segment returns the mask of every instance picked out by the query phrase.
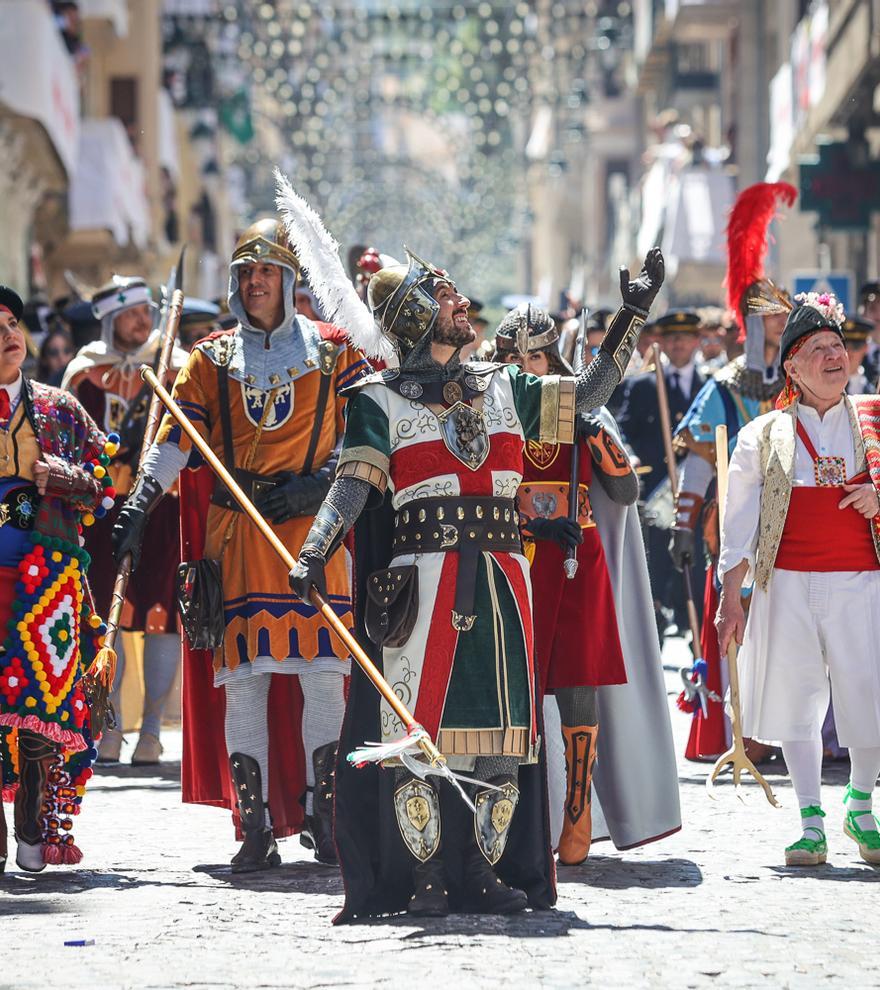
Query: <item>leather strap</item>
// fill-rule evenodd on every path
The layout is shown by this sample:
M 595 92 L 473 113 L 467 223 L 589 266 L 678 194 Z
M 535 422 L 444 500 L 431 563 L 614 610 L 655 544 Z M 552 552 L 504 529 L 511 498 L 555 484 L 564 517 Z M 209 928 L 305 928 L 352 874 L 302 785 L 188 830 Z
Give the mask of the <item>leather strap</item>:
M 332 382 L 332 374 L 326 374 L 322 372 L 320 382 L 314 423 L 304 461 L 300 473 L 301 477 L 311 474 L 314 458 L 319 440 L 324 418 L 330 386 Z
M 228 470 L 234 471 L 235 467 L 233 438 L 232 433 L 229 392 L 229 376 L 228 361 L 217 365 L 219 405 L 224 452 L 224 463 Z

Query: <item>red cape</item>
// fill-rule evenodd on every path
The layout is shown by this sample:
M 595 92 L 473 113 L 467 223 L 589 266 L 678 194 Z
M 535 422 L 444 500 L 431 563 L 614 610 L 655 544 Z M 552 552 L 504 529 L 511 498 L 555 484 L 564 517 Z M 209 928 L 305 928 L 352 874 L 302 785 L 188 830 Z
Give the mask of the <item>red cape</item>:
M 727 750 L 726 729 L 726 718 L 722 701 L 708 700 L 708 717 L 704 718 L 699 704 L 694 714 L 684 758 L 695 761 L 716 757 Z M 718 605 L 718 594 L 715 583 L 715 566 L 707 568 L 704 595 L 704 619 L 701 631 L 701 654 L 707 665 L 707 688 L 723 698 L 721 659 L 716 632 L 713 621 Z
M 190 649 L 184 636 L 183 645 L 182 699 L 183 731 L 182 792 L 184 802 L 225 807 L 232 811 L 237 833 L 241 830 L 233 793 L 224 731 L 225 691 L 214 686 L 213 656 L 211 651 Z M 274 833 L 279 839 L 301 830 L 304 812 L 299 798 L 305 792 L 305 768 L 301 729 L 303 702 L 298 676 L 273 675 L 268 702 L 269 738 L 269 801 Z M 182 471 L 180 479 L 181 535 L 181 560 L 196 560 L 203 555 L 206 516 L 215 477 L 208 467 Z

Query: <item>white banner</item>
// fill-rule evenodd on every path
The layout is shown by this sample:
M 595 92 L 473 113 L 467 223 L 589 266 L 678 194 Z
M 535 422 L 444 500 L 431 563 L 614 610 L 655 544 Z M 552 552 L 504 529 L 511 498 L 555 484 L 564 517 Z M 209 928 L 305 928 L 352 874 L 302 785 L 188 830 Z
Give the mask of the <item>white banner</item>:
M 3 0 L 0 19 L 0 101 L 16 114 L 36 120 L 45 128 L 69 176 L 75 166 L 79 128 L 79 86 L 73 61 L 68 53 L 45 0 Z

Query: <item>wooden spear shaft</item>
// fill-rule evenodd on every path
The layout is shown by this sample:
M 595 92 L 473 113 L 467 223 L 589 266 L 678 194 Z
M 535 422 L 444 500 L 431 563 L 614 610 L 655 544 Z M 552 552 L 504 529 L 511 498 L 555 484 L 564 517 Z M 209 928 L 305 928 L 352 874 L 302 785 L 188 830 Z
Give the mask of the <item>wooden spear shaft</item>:
M 674 501 L 678 490 L 677 468 L 673 444 L 671 417 L 659 343 L 653 342 L 652 348 L 657 386 L 658 402 L 667 471 Z M 684 562 L 683 575 L 687 611 L 692 640 L 691 648 L 695 660 L 700 657 L 701 632 L 697 615 L 689 569 L 690 561 L 689 556 Z
M 211 468 L 217 474 L 241 507 L 289 570 L 296 565 L 295 559 L 211 448 L 186 417 L 172 397 L 162 385 L 151 368 L 142 365 L 141 374 Z M 310 600 L 393 710 L 409 731 L 422 728 L 385 679 L 382 674 L 323 597 L 313 588 Z M 444 765 L 446 760 L 426 734 L 419 741 L 419 745 L 433 766 Z

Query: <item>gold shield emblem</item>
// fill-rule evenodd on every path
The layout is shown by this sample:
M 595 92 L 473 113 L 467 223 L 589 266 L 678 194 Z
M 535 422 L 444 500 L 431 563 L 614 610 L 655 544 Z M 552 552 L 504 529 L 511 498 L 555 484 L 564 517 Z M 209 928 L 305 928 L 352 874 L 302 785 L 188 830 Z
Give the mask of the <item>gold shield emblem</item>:
M 430 819 L 430 810 L 427 800 L 421 796 L 414 796 L 407 800 L 405 805 L 407 817 L 410 823 L 420 832 L 424 831 Z
M 496 831 L 500 833 L 505 831 L 509 825 L 513 815 L 514 805 L 511 800 L 505 798 L 498 801 L 492 809 L 491 816 L 492 824 Z
M 545 469 L 551 465 L 556 459 L 559 453 L 559 445 L 533 440 L 528 440 L 525 446 L 525 453 L 529 460 L 538 468 Z

